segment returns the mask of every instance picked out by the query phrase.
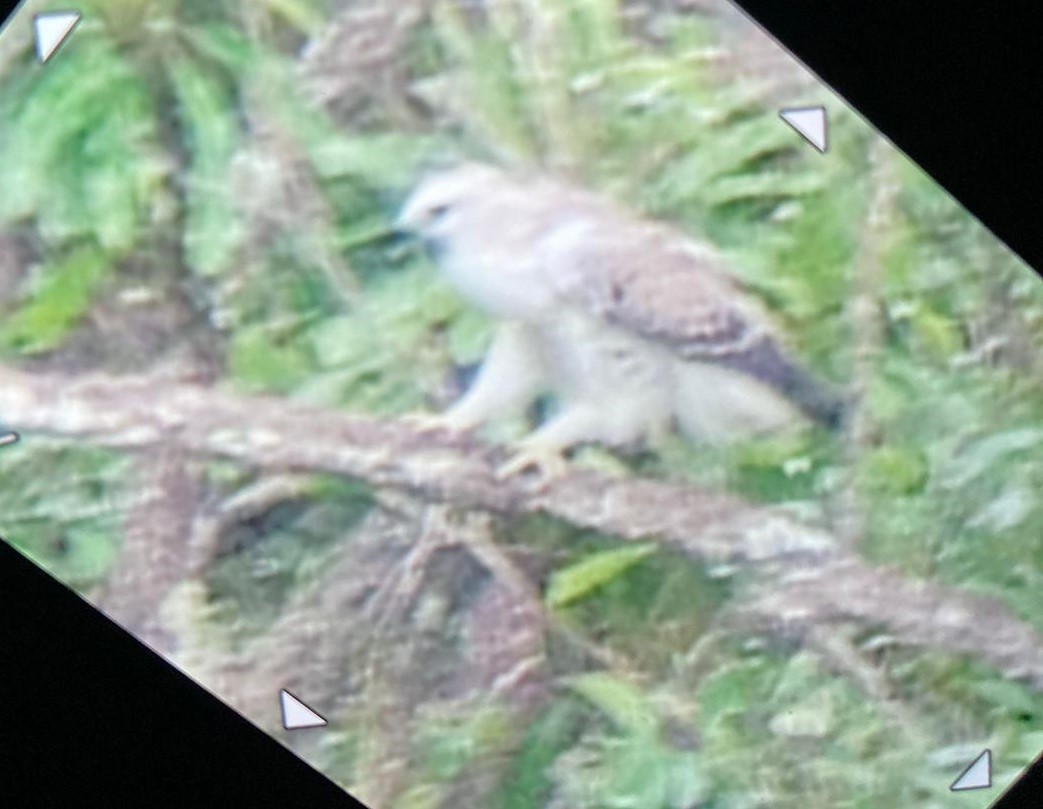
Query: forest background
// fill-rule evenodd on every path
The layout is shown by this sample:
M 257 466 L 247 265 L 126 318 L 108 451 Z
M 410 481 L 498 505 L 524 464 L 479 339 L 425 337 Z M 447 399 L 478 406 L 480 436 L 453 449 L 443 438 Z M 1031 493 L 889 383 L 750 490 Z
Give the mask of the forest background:
M 45 68 L 35 63 L 26 18 L 55 4 L 29 1 L 0 44 L 0 420 L 24 439 L 0 452 L 0 534 L 280 739 L 276 692 L 287 687 L 330 719 L 330 726 L 285 741 L 373 807 L 943 807 L 964 805 L 946 786 L 984 747 L 992 748 L 1000 780 L 1043 749 L 1043 294 L 1037 276 L 724 0 L 85 0 L 76 35 Z M 557 173 L 716 244 L 783 323 L 795 350 L 820 373 L 858 394 L 859 407 L 845 433 L 767 438 L 719 450 L 673 442 L 660 453 L 626 457 L 591 448 L 578 453 L 575 471 L 548 494 L 521 480 L 497 487 L 490 476 L 512 425 L 481 440 L 417 434 L 401 416 L 443 408 L 459 394 L 486 347 L 490 324 L 454 294 L 418 250 L 392 237 L 396 207 L 427 168 L 466 158 Z M 832 120 L 830 152 L 820 156 L 777 118 L 785 103 L 825 103 Z

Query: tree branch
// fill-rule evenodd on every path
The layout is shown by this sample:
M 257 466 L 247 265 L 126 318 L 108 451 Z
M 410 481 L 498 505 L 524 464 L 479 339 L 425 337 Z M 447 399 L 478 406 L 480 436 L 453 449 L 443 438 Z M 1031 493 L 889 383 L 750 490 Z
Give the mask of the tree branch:
M 367 481 L 374 486 L 403 489 L 426 499 L 504 515 L 548 514 L 578 526 L 630 539 L 655 537 L 691 555 L 715 562 L 763 562 L 793 558 L 825 559 L 837 555 L 832 538 L 824 531 L 800 524 L 783 510 L 755 507 L 731 495 L 687 486 L 615 477 L 578 469 L 546 488 L 530 478 L 498 481 L 493 473 L 504 455 L 470 437 L 423 433 L 408 424 L 330 411 L 272 398 L 242 397 L 197 386 L 143 377 L 37 375 L 0 367 L 0 410 L 7 424 L 27 436 L 33 432 L 53 434 L 111 448 L 137 450 L 168 442 L 198 454 L 226 458 L 271 471 L 329 473 Z
M 850 621 L 886 629 L 906 645 L 938 649 L 983 660 L 1011 678 L 1023 681 L 1043 692 L 1043 639 L 1032 627 L 1018 619 L 1000 601 L 953 589 L 937 583 L 913 580 L 892 569 L 872 566 L 852 556 L 786 573 L 775 580 L 743 610 L 761 626 L 779 629 L 805 628 L 826 623 Z
M 752 612 L 777 623 L 807 625 L 842 620 L 885 628 L 906 643 L 974 656 L 1043 691 L 1043 638 L 1000 604 L 936 584 L 920 582 L 871 566 L 839 547 L 827 531 L 802 524 L 783 510 L 752 505 L 734 496 L 694 487 L 575 470 L 546 488 L 529 479 L 495 480 L 494 471 L 503 455 L 469 437 L 422 433 L 407 424 L 329 411 L 273 398 L 244 397 L 195 386 L 139 377 L 33 375 L 0 366 L 0 411 L 8 424 L 30 438 L 33 432 L 51 433 L 117 449 L 137 450 L 167 443 L 197 454 L 227 458 L 270 471 L 328 473 L 364 480 L 374 486 L 402 489 L 428 500 L 505 515 L 547 514 L 575 525 L 632 540 L 652 538 L 702 561 L 746 564 L 763 575 Z

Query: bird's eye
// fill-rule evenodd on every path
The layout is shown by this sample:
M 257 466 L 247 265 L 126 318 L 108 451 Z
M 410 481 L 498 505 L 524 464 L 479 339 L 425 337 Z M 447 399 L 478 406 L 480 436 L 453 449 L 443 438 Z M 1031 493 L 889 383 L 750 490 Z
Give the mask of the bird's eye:
M 443 204 L 441 205 L 436 205 L 430 209 L 429 220 L 433 222 L 443 218 L 450 210 L 451 206 L 447 204 Z

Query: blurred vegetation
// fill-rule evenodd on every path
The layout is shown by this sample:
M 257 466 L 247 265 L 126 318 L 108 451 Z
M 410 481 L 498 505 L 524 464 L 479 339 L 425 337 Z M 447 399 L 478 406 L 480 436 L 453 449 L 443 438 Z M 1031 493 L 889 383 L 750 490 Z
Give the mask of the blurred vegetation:
M 780 122 L 755 77 L 727 76 L 716 69 L 722 34 L 714 18 L 610 0 L 436 1 L 404 38 L 393 89 L 367 97 L 346 120 L 310 101 L 298 54 L 346 4 L 310 0 L 82 0 L 84 21 L 68 46 L 43 70 L 26 55 L 0 66 L 0 232 L 30 258 L 0 278 L 0 351 L 4 362 L 52 370 L 141 371 L 199 344 L 215 382 L 241 391 L 273 393 L 345 410 L 391 415 L 444 404 L 458 372 L 481 358 L 489 325 L 454 295 L 422 256 L 387 237 L 395 208 L 424 167 L 465 156 L 553 169 L 719 244 L 785 324 L 797 348 L 824 376 L 850 380 L 854 348 L 849 310 L 874 178 L 867 158 L 872 130 L 823 90 L 812 91 L 831 106 L 831 153 L 823 159 Z M 711 633 L 715 614 L 729 600 L 730 578 L 649 546 L 632 547 L 540 520 L 512 527 L 511 543 L 551 550 L 557 561 L 546 590 L 547 605 L 564 623 L 630 662 L 627 671 L 572 674 L 514 751 L 495 805 L 505 807 L 853 807 L 962 805 L 945 789 L 961 765 L 989 745 L 1003 774 L 1043 748 L 1043 697 L 968 662 L 904 651 L 870 635 L 859 639 L 915 717 L 913 730 L 801 648 Z M 715 486 L 821 518 L 851 486 L 866 516 L 861 551 L 873 561 L 996 597 L 1043 632 L 1043 290 L 1036 277 L 909 162 L 891 157 L 899 188 L 873 293 L 884 330 L 864 392 L 868 442 L 853 453 L 834 435 L 761 440 L 720 452 L 674 443 L 658 455 L 625 460 L 636 473 Z M 36 438 L 0 454 L 0 507 L 3 535 L 59 577 L 85 592 L 104 580 L 120 549 L 122 517 L 134 495 L 128 464 L 118 455 Z M 368 493 L 331 484 L 317 487 L 308 505 L 260 529 L 260 541 L 218 563 L 210 578 L 219 617 L 259 634 L 297 583 L 321 567 L 324 552 L 372 505 Z M 442 786 L 480 754 L 503 727 L 481 713 L 414 730 L 429 759 L 397 806 L 439 806 Z M 342 728 L 344 742 L 324 748 L 317 763 L 348 788 L 360 780 L 354 741 L 366 728 Z M 215 466 L 211 484 L 231 492 L 240 480 Z

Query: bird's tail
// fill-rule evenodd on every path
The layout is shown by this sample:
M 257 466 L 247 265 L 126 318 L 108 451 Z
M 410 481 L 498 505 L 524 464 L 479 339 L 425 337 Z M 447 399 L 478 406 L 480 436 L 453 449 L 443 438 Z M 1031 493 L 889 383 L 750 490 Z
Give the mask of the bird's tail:
M 835 390 L 803 369 L 792 365 L 792 377 L 789 386 L 785 392 L 813 421 L 831 430 L 839 431 L 844 428 L 853 403 L 849 397 Z
M 813 421 L 832 430 L 842 430 L 852 404 L 848 396 L 838 391 L 783 355 L 772 341 L 764 340 L 748 351 L 721 359 L 722 364 L 748 374 L 779 392 L 791 401 Z

